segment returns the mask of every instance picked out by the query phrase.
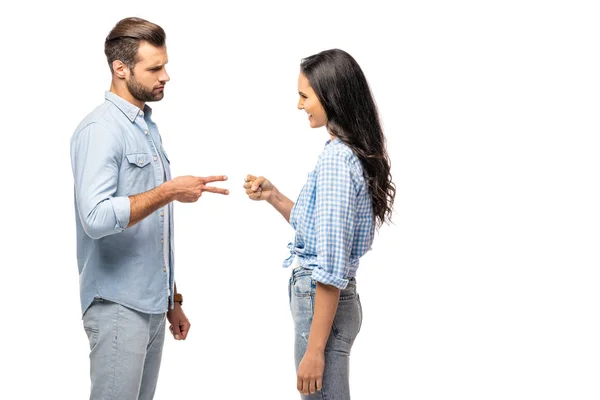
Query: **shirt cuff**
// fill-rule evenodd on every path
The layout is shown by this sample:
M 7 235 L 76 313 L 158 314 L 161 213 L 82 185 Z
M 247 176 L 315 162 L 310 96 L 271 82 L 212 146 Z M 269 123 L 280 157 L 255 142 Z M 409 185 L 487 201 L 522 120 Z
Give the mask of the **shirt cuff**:
M 116 220 L 115 231 L 121 232 L 125 230 L 129 224 L 130 218 L 130 199 L 126 195 L 121 197 L 114 197 L 109 199 L 111 202 L 115 215 Z
M 319 267 L 314 267 L 312 274 L 312 278 L 316 281 L 320 282 L 327 285 L 331 285 L 336 287 L 340 289 L 345 289 L 349 283 L 348 279 L 343 279 L 325 271 Z

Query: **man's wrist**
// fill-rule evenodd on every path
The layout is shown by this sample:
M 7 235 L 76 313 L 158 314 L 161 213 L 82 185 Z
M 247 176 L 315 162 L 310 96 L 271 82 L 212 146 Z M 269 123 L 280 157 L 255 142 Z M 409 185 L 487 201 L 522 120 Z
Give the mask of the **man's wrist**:
M 182 297 L 181 293 L 175 293 L 173 300 L 175 303 L 179 303 L 179 305 L 182 305 L 183 301 L 183 295 Z
M 177 199 L 178 194 L 179 196 L 179 191 L 177 185 L 173 183 L 173 180 L 169 180 L 155 188 L 161 191 L 161 195 L 165 198 L 167 204 Z

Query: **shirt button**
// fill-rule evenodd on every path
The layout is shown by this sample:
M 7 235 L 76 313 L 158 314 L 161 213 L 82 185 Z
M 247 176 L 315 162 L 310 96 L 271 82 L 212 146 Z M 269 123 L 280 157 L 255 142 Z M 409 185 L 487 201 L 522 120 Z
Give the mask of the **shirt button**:
M 148 135 L 148 130 L 144 130 L 144 134 Z
M 157 156 L 155 156 L 153 157 L 154 161 L 157 161 Z
M 143 160 L 141 159 L 139 159 L 138 162 L 140 165 L 143 164 Z
M 143 115 L 143 111 L 140 110 L 139 113 L 140 117 L 141 116 Z
M 164 216 L 164 212 L 161 212 L 160 215 L 162 218 Z
M 164 243 L 164 239 L 161 239 L 161 243 Z
M 168 270 L 165 268 L 163 268 L 163 272 L 166 272 Z

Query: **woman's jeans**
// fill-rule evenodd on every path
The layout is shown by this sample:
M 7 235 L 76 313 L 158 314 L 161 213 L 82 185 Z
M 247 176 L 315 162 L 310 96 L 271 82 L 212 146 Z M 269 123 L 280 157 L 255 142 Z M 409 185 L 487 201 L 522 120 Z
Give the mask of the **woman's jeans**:
M 362 321 L 362 309 L 357 291 L 355 278 L 350 278 L 347 288 L 341 290 L 338 306 L 325 350 L 325 365 L 323 379 L 322 390 L 309 396 L 300 395 L 303 400 L 350 400 L 349 381 L 349 358 L 352 345 L 360 329 Z M 316 287 L 316 282 L 311 278 L 312 270 L 301 267 L 295 267 L 289 282 L 290 305 L 295 327 L 295 356 L 296 372 L 306 350 L 313 316 Z

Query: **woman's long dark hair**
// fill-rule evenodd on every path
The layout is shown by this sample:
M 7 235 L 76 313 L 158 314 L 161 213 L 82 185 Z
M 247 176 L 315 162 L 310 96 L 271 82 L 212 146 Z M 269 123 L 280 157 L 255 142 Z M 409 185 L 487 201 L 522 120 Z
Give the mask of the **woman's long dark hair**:
M 385 222 L 390 222 L 396 190 L 390 172 L 390 162 L 386 148 L 386 143 L 375 102 L 364 74 L 357 62 L 347 53 L 338 49 L 324 51 L 301 60 L 300 68 L 315 92 L 327 115 L 327 127 L 331 134 L 351 148 L 361 161 L 372 200 L 373 210 L 378 228 Z

